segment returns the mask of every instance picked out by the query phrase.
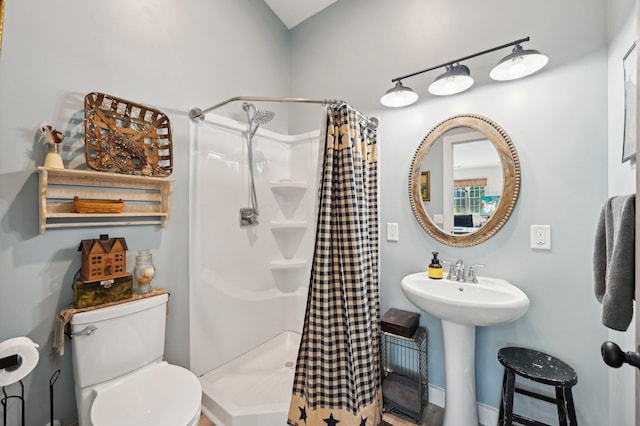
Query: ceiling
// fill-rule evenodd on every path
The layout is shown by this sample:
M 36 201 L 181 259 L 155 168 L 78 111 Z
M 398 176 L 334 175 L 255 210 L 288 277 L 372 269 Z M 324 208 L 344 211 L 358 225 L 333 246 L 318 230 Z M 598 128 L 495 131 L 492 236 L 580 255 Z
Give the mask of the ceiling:
M 280 19 L 287 28 L 291 29 L 301 22 L 324 9 L 339 0 L 316 0 L 312 1 L 304 0 L 264 0 L 267 4 Z

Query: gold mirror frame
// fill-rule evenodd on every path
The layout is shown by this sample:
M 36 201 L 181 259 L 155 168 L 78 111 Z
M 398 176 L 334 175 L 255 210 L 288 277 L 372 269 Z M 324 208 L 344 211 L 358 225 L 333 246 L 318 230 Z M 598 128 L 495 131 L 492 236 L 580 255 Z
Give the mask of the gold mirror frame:
M 497 233 L 508 220 L 516 204 L 520 189 L 521 177 L 520 163 L 515 147 L 507 133 L 493 121 L 483 116 L 470 114 L 455 115 L 439 123 L 424 137 L 413 158 L 409 180 L 409 196 L 412 210 L 416 218 L 424 230 L 439 242 L 452 247 L 469 247 L 482 243 Z M 503 183 L 499 204 L 495 212 L 491 215 L 486 223 L 476 231 L 468 234 L 456 235 L 445 232 L 432 221 L 424 207 L 421 194 L 420 179 L 424 161 L 431 148 L 446 132 L 459 127 L 469 127 L 482 133 L 493 145 L 497 150 L 502 167 Z
M 0 0 L 0 53 L 2 49 L 2 36 L 3 32 L 4 16 L 4 10 L 5 2 L 4 0 Z

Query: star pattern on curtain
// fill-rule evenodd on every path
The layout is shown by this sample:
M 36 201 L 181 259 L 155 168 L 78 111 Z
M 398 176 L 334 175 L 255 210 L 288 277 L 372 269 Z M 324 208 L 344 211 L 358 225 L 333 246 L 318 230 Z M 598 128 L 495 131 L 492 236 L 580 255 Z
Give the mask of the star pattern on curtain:
M 336 426 L 340 421 L 336 419 L 333 417 L 333 413 L 330 413 L 330 414 L 329 418 L 323 419 L 325 423 L 329 426 Z
M 329 426 L 336 426 L 341 421 L 333 417 L 333 412 L 332 414 L 331 412 L 329 417 L 322 420 Z M 307 416 L 306 409 L 307 408 L 299 406 L 300 414 L 299 420 L 303 420 L 306 425 Z M 361 422 L 359 426 L 366 426 L 368 417 L 361 417 Z
M 336 426 L 341 421 L 333 417 L 333 413 L 330 413 L 330 417 L 322 420 L 329 426 Z M 305 421 L 303 422 L 306 424 L 307 417 L 306 408 L 307 407 L 303 407 L 299 406 L 300 414 L 299 420 Z M 361 417 L 361 422 L 359 426 L 366 426 L 368 417 Z
M 299 419 L 305 422 L 306 425 L 307 416 L 306 412 L 306 408 L 304 407 L 298 407 L 300 410 L 300 417 Z

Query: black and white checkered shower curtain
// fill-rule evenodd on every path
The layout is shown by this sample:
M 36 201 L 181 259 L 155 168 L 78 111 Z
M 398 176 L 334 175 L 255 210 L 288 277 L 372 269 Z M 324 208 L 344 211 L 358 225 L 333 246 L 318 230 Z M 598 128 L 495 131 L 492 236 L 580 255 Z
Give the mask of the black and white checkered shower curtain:
M 360 122 L 358 113 L 347 105 L 326 108 L 327 118 L 326 143 L 319 187 L 317 230 L 305 320 L 297 362 L 291 403 L 288 416 L 288 424 L 294 426 L 374 426 L 380 423 L 381 411 L 379 348 L 378 231 L 377 131 L 367 127 Z

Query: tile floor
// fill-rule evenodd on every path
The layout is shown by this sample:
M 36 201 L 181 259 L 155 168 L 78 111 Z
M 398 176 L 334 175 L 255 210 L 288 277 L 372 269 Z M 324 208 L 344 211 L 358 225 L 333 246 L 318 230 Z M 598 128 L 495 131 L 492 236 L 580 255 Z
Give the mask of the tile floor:
M 428 404 L 424 412 L 419 426 L 443 426 L 444 409 L 432 404 Z M 383 416 L 383 422 L 391 426 L 416 426 L 416 423 L 408 421 L 388 413 L 384 413 Z
M 216 426 L 203 414 L 202 414 L 199 421 L 198 426 Z

